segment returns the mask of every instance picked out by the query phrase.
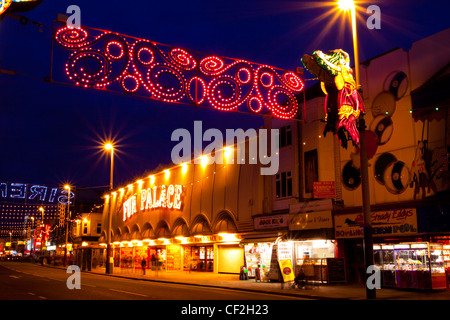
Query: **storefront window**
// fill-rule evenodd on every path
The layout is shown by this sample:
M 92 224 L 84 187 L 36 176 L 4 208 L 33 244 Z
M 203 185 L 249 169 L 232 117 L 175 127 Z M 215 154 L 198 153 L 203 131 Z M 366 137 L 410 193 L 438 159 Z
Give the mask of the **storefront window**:
M 312 264 L 321 263 L 320 259 L 334 258 L 335 254 L 335 246 L 333 242 L 329 240 L 312 240 L 308 241 L 300 241 L 294 242 L 295 246 L 295 249 L 297 265 L 300 265 L 307 262 Z
M 255 277 L 255 271 L 258 266 L 261 268 L 261 272 L 262 280 L 265 280 L 266 275 L 268 278 L 268 273 L 270 269 L 270 265 L 271 261 L 273 243 L 269 242 L 265 242 L 263 243 L 250 243 L 245 245 L 245 261 L 248 272 L 248 277 Z

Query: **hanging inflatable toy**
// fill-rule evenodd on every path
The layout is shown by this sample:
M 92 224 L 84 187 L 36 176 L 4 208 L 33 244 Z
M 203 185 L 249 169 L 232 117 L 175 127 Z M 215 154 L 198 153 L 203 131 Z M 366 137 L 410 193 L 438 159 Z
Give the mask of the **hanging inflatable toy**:
M 355 146 L 359 145 L 360 137 L 356 122 L 361 112 L 365 113 L 364 107 L 362 99 L 357 90 L 355 81 L 353 77 L 353 72 L 349 65 L 350 60 L 348 53 L 340 49 L 331 50 L 326 54 L 319 50 L 314 51 L 311 57 L 305 54 L 302 58 L 302 62 L 307 69 L 320 80 L 322 91 L 326 94 L 325 107 L 325 118 L 326 124 L 324 130 L 324 136 L 328 132 L 333 132 L 340 141 L 342 147 L 347 148 L 347 136 L 344 131 L 347 131 L 351 140 Z

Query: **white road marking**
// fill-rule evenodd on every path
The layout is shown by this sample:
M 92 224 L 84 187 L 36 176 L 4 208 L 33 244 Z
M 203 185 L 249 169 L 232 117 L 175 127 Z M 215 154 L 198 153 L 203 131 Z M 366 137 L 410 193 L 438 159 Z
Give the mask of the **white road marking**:
M 109 289 L 109 290 L 118 292 L 130 294 L 135 295 L 146 297 L 148 297 L 148 295 L 141 294 L 127 291 L 120 290 L 114 289 Z

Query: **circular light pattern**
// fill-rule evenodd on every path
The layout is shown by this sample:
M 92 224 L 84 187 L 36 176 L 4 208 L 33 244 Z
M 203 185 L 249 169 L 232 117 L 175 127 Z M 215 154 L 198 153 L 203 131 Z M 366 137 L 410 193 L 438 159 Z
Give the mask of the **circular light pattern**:
M 75 82 L 76 85 L 81 85 L 87 87 L 91 87 L 93 86 L 100 87 L 108 84 L 108 77 L 110 73 L 109 62 L 107 58 L 101 54 L 101 52 L 89 49 L 74 52 L 69 58 L 68 62 L 66 65 L 66 72 L 70 79 Z
M 240 101 L 241 93 L 239 84 L 233 77 L 225 75 L 214 79 L 210 82 L 208 86 L 207 95 L 208 101 L 212 104 L 214 108 L 221 110 L 233 110 L 237 108 L 241 102 Z
M 133 93 L 137 91 L 139 88 L 139 82 L 140 82 L 138 77 L 134 75 L 130 74 L 127 74 L 122 77 L 121 83 L 123 90 L 124 90 L 129 93 Z
M 189 81 L 187 87 L 187 93 L 189 98 L 194 104 L 199 105 L 203 103 L 205 101 L 206 97 L 206 92 L 207 86 L 205 82 L 202 78 L 198 77 L 192 77 Z M 199 99 L 200 89 L 201 86 L 201 95 Z M 193 91 L 193 94 L 190 93 Z
M 154 56 L 155 48 L 154 44 L 146 40 L 140 40 L 136 42 L 135 42 L 132 47 L 132 57 L 131 59 L 135 62 L 136 62 L 141 66 L 147 67 L 154 63 L 155 59 L 155 54 Z
M 169 55 L 172 60 L 176 65 L 184 70 L 189 71 L 194 69 L 197 65 L 197 63 L 193 57 L 186 50 L 178 48 L 174 48 L 170 51 Z
M 284 84 L 291 90 L 296 91 L 294 92 L 299 92 L 303 90 L 304 86 L 303 82 L 299 76 L 293 72 L 285 72 L 282 77 L 283 81 Z
M 269 89 L 268 98 L 269 102 L 268 107 L 272 112 L 276 116 L 282 118 L 293 118 L 297 113 L 298 108 L 298 104 L 296 99 L 294 95 L 288 91 L 285 87 L 279 86 L 274 86 Z
M 55 38 L 58 44 L 65 48 L 70 49 L 78 49 L 83 46 L 88 44 L 86 41 L 88 37 L 87 31 L 82 28 L 73 28 L 65 27 L 58 30 L 55 35 Z
M 249 110 L 255 113 L 259 113 L 263 108 L 263 102 L 256 96 L 251 96 L 247 101 L 247 105 Z M 256 102 L 257 106 L 255 109 L 253 106 Z
M 268 72 L 263 72 L 260 77 L 260 82 L 265 88 L 269 88 L 273 86 L 273 84 L 274 80 L 273 75 Z
M 252 74 L 250 69 L 245 67 L 242 67 L 238 69 L 236 73 L 236 79 L 242 84 L 247 84 L 251 82 L 252 78 Z
M 173 102 L 178 101 L 184 96 L 185 92 L 185 82 L 181 74 L 173 67 L 168 64 L 164 63 L 152 65 L 148 71 L 145 84 L 144 85 L 151 94 L 152 92 L 153 98 L 167 102 Z
M 116 41 L 110 41 L 106 44 L 105 49 L 105 50 L 107 57 L 113 60 L 117 60 L 121 59 L 124 55 L 124 48 L 122 44 L 120 42 Z
M 225 65 L 224 61 L 220 58 L 215 56 L 209 56 L 209 57 L 202 59 L 200 63 L 200 71 L 204 74 L 208 76 L 216 76 L 220 74 L 225 69 Z

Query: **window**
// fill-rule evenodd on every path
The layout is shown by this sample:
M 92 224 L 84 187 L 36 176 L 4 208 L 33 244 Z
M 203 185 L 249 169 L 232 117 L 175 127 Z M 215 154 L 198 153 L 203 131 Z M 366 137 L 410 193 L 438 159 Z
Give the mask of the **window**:
M 89 223 L 85 222 L 83 224 L 83 233 L 85 236 L 88 232 L 88 224 Z
M 97 226 L 96 233 L 99 234 L 101 233 L 101 223 L 98 223 Z
M 291 171 L 287 171 L 276 175 L 276 198 L 283 198 L 292 196 L 292 176 Z
M 314 181 L 318 181 L 318 158 L 317 149 L 315 149 L 304 153 L 304 158 L 305 164 L 304 162 L 305 174 L 305 193 L 312 193 L 313 191 L 313 183 Z
M 279 146 L 280 148 L 283 147 L 288 146 L 292 144 L 292 132 L 291 127 L 289 124 L 288 126 L 284 126 L 280 128 L 279 142 Z

